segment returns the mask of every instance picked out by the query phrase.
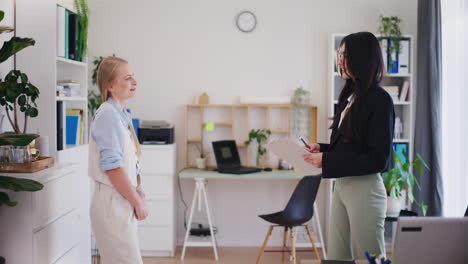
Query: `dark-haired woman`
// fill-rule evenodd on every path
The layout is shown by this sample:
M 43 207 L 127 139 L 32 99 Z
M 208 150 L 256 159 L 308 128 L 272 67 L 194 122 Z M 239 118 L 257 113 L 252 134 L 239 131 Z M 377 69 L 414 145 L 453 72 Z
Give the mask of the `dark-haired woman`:
M 394 127 L 394 108 L 392 99 L 386 91 L 381 88 L 379 84 L 383 77 L 385 69 L 383 63 L 379 42 L 373 34 L 368 32 L 361 32 L 347 35 L 341 42 L 337 55 L 337 67 L 342 78 L 347 81 L 339 97 L 338 106 L 331 128 L 332 132 L 330 144 L 311 144 L 309 150 L 311 154 L 304 155 L 304 159 L 308 162 L 323 169 L 323 178 L 337 178 L 332 200 L 330 235 L 328 259 L 363 259 L 365 250 L 376 254 L 385 254 L 384 235 L 384 222 L 386 211 L 386 193 L 380 173 L 387 171 L 393 167 L 392 143 Z

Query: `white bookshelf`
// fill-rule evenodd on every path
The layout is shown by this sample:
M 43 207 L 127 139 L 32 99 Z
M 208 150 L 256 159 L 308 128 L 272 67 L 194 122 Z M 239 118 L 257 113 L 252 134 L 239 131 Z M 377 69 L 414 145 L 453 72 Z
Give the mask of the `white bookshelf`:
M 394 100 L 394 107 L 396 116 L 399 116 L 403 124 L 403 132 L 401 138 L 397 139 L 394 138 L 393 143 L 407 143 L 409 152 L 408 155 L 410 160 L 413 160 L 414 130 L 414 95 L 415 75 L 413 64 L 414 66 L 414 38 L 409 35 L 404 35 L 402 38 L 409 41 L 409 73 L 405 74 L 395 73 L 386 73 L 385 77 L 381 84 L 383 86 L 399 86 L 400 93 L 404 81 L 409 81 L 409 88 L 407 97 L 405 101 Z M 334 116 L 336 107 L 338 103 L 338 97 L 345 83 L 345 82 L 336 71 L 335 66 L 335 60 L 336 52 L 342 40 L 347 34 L 332 34 L 329 40 L 329 82 L 328 105 L 328 116 L 330 117 Z M 327 201 L 328 219 L 330 219 L 331 205 L 331 200 L 334 182 L 330 181 Z M 331 130 L 328 130 L 328 140 L 331 135 Z M 331 125 L 331 121 L 327 124 L 327 128 Z M 409 203 L 406 203 L 406 207 L 408 207 Z M 375 35 L 379 38 L 378 34 Z
M 30 0 L 16 0 L 16 21 L 17 37 L 31 37 L 37 42 L 33 47 L 29 47 L 17 54 L 17 68 L 28 75 L 31 82 L 39 89 L 40 93 L 37 103 L 39 113 L 38 117 L 29 119 L 28 132 L 35 133 L 49 137 L 49 152 L 55 159 L 56 166 L 72 163 L 74 167 L 73 172 L 62 177 L 69 179 L 73 178 L 72 187 L 79 195 L 60 192 L 60 196 L 54 196 L 54 202 L 70 198 L 76 211 L 78 222 L 66 228 L 80 230 L 78 237 L 73 238 L 74 247 L 65 252 L 63 238 L 59 236 L 62 230 L 52 230 L 49 245 L 48 252 L 57 252 L 58 248 L 63 249 L 57 256 L 61 259 L 54 259 L 46 263 L 91 263 L 91 248 L 89 215 L 90 181 L 87 175 L 88 166 L 87 123 L 87 110 L 88 70 L 87 61 L 80 62 L 58 57 L 57 56 L 57 0 L 34 1 Z M 57 101 L 63 102 L 63 108 L 80 108 L 84 110 L 84 144 L 77 146 L 66 146 L 64 150 L 57 151 Z M 73 80 L 81 84 L 81 96 L 65 98 L 57 97 L 56 92 L 57 80 Z M 46 205 L 52 206 L 56 203 L 52 202 Z M 68 7 L 69 11 L 73 11 L 73 7 Z M 25 243 L 25 247 L 34 245 Z M 68 262 L 72 256 L 73 260 Z
M 86 56 L 82 61 L 78 61 L 62 57 L 56 56 L 56 82 L 65 81 L 72 81 L 80 84 L 81 91 L 81 95 L 72 97 L 60 96 L 55 96 L 56 102 L 62 102 L 63 138 L 63 150 L 58 150 L 58 155 L 62 155 L 64 151 L 71 150 L 80 145 L 88 145 L 88 111 L 87 107 L 88 101 L 87 97 L 88 91 L 88 65 Z M 66 136 L 67 132 L 66 127 L 66 109 L 82 109 L 83 111 L 84 123 L 83 142 L 75 145 L 66 145 Z M 63 4 L 57 3 L 57 7 L 63 7 L 69 12 L 76 14 L 75 8 Z M 59 38 L 58 34 L 55 38 Z
M 409 81 L 409 89 L 407 98 L 403 101 L 398 100 L 394 100 L 395 115 L 401 118 L 403 125 L 403 132 L 401 138 L 397 139 L 394 139 L 394 143 L 408 143 L 409 157 L 411 160 L 413 156 L 413 144 L 414 140 L 413 136 L 414 124 L 414 110 L 413 89 L 414 85 L 413 56 L 414 52 L 413 51 L 413 37 L 409 35 L 404 35 L 403 38 L 409 40 L 410 44 L 410 50 L 409 48 L 410 57 L 409 74 L 387 73 L 381 84 L 383 86 L 387 86 L 391 85 L 399 87 L 401 93 L 401 88 L 404 81 Z M 335 66 L 335 52 L 338 48 L 341 41 L 347 34 L 332 34 L 329 45 L 329 80 L 330 86 L 329 84 L 328 116 L 334 116 L 336 107 L 338 103 L 338 97 L 345 83 L 345 82 L 336 71 Z M 328 139 L 331 134 L 331 129 L 328 132 Z M 331 125 L 331 121 L 327 125 L 327 126 Z

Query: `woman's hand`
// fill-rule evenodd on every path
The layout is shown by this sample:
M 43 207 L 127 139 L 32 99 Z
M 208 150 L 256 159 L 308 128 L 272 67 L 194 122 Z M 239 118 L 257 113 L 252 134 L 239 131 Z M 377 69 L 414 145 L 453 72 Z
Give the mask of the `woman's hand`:
M 318 153 L 304 154 L 303 157 L 305 161 L 309 163 L 318 168 L 322 168 L 322 161 L 323 153 L 321 152 Z
M 141 221 L 147 218 L 148 214 L 148 210 L 147 209 L 146 204 L 142 198 L 141 203 L 140 203 L 136 206 L 134 210 L 135 212 L 135 216 L 137 220 Z
M 316 143 L 312 143 L 314 144 L 308 144 L 309 147 L 305 146 L 306 151 L 310 152 L 311 153 L 315 153 L 320 152 L 320 145 Z

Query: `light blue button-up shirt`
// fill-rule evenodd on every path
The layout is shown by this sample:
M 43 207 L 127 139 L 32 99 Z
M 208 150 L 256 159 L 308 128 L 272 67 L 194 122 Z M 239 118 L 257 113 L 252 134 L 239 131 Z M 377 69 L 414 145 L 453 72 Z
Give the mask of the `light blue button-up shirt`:
M 91 131 L 91 135 L 92 137 L 99 147 L 101 168 L 105 171 L 114 169 L 124 167 L 124 158 L 123 150 L 125 137 L 132 137 L 130 130 L 128 128 L 131 121 L 131 116 L 126 110 L 121 108 L 117 102 L 111 98 L 106 101 L 111 104 L 117 111 L 113 111 L 110 109 L 102 109 L 96 113 Z M 126 129 L 122 130 L 120 126 L 124 126 Z M 127 133 L 122 133 L 122 131 L 126 131 Z

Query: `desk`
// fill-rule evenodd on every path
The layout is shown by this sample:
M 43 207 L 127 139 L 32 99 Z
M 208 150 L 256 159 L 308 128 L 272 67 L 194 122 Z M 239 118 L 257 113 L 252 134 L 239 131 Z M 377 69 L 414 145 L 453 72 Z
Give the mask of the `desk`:
M 195 179 L 195 188 L 193 196 L 191 208 L 190 209 L 189 220 L 187 224 L 187 230 L 185 236 L 181 258 L 182 261 L 185 256 L 185 251 L 187 246 L 201 247 L 202 246 L 212 246 L 214 251 L 215 259 L 218 260 L 218 256 L 215 236 L 214 236 L 212 220 L 209 204 L 207 197 L 207 179 L 222 179 L 245 180 L 257 180 L 261 179 L 270 180 L 287 180 L 294 179 L 298 180 L 303 178 L 304 176 L 293 171 L 279 170 L 256 172 L 258 173 L 240 174 L 242 175 L 220 173 L 213 170 L 191 169 L 184 169 L 178 174 L 181 179 Z M 202 204 L 204 203 L 208 220 L 211 237 L 211 242 L 193 242 L 188 240 L 195 207 L 198 205 L 198 210 L 201 211 Z M 317 208 L 314 202 L 314 220 L 322 247 L 322 252 L 326 259 L 326 253 L 324 247 L 323 235 Z

